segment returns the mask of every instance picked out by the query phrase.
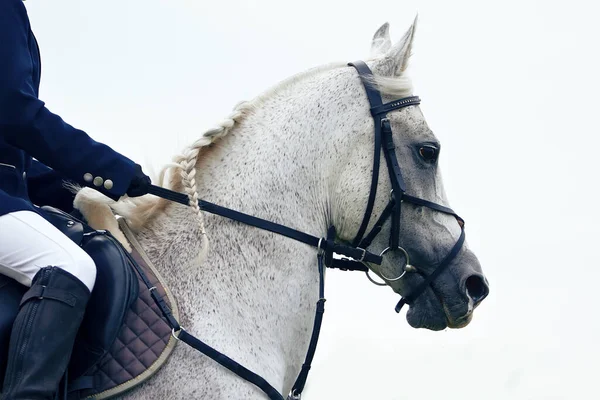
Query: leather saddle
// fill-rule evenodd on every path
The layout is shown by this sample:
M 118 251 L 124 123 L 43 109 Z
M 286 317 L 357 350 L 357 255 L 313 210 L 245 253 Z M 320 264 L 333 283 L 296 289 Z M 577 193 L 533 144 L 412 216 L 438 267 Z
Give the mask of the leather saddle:
M 126 251 L 117 240 L 105 231 L 96 231 L 80 220 L 53 207 L 45 206 L 40 209 L 40 213 L 51 223 L 88 253 L 96 264 L 97 270 L 96 282 L 87 307 L 85 316 L 78 332 L 68 370 L 68 377 L 70 398 L 79 398 L 83 395 L 95 397 L 95 393 L 108 388 L 105 382 L 99 384 L 98 372 L 112 382 L 116 380 L 107 372 L 102 370 L 102 364 L 113 362 L 116 358 L 113 353 L 124 347 L 122 335 L 132 336 L 128 324 L 135 326 L 136 310 L 140 308 L 136 303 L 140 301 L 139 279 L 131 263 L 136 261 L 126 255 Z M 20 299 L 28 288 L 7 277 L 0 275 L 0 386 L 4 375 L 12 325 L 17 315 Z

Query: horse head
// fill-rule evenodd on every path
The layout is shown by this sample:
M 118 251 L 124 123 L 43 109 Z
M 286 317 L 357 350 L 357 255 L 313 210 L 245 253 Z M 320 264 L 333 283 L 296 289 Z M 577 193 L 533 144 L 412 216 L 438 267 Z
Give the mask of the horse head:
M 401 210 L 399 222 L 390 217 L 381 227 L 381 232 L 373 240 L 369 251 L 383 253 L 382 265 L 368 264 L 369 268 L 398 294 L 410 297 L 440 265 L 461 237 L 462 219 L 417 203 L 407 201 L 393 192 L 388 168 L 382 167 L 379 171 L 378 187 L 369 228 L 377 225 L 375 216 L 383 214 L 391 196 L 397 196 Z M 372 151 L 365 150 L 373 145 L 374 120 L 364 88 L 355 72 L 344 88 L 345 95 L 338 100 L 344 103 L 346 121 L 333 134 L 337 136 L 340 161 L 335 169 L 335 193 L 332 197 L 333 223 L 338 229 L 339 239 L 356 244 L 356 235 L 362 222 L 374 168 Z M 410 300 L 407 320 L 412 327 L 436 330 L 465 327 L 471 320 L 474 310 L 489 293 L 488 284 L 477 258 L 465 242 L 456 255 L 418 296 Z M 413 105 L 389 112 L 386 116 L 391 126 L 395 154 L 406 190 L 409 196 L 449 208 L 438 161 L 441 154 L 441 144 L 429 127 L 419 107 Z M 412 95 L 412 88 L 406 72 L 412 50 L 416 24 L 412 25 L 399 42 L 392 46 L 387 22 L 374 35 L 371 51 L 371 59 L 366 62 L 374 73 L 367 82 L 381 92 L 384 102 Z M 394 222 L 399 235 L 399 249 L 389 240 Z M 380 165 L 386 165 L 382 151 Z

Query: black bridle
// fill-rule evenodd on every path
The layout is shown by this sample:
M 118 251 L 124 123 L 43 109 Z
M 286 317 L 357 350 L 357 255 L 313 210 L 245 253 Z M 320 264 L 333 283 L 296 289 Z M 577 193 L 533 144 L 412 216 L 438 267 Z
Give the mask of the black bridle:
M 374 164 L 370 192 L 364 217 L 357 234 L 351 244 L 337 243 L 335 227 L 331 226 L 328 230 L 326 238 L 319 238 L 289 227 L 200 200 L 198 204 L 201 210 L 218 215 L 249 225 L 288 237 L 317 248 L 319 279 L 319 299 L 317 303 L 313 329 L 305 361 L 297 379 L 288 397 L 289 400 L 300 400 L 316 349 L 324 311 L 324 266 L 346 270 L 369 272 L 368 264 L 381 265 L 385 252 L 399 250 L 408 257 L 408 253 L 400 245 L 400 228 L 401 206 L 403 202 L 432 209 L 455 217 L 461 228 L 461 234 L 455 245 L 431 274 L 427 276 L 417 270 L 425 279 L 413 291 L 399 301 L 395 308 L 398 313 L 405 303 L 411 304 L 455 258 L 462 247 L 465 237 L 463 220 L 450 208 L 406 194 L 406 187 L 396 155 L 390 122 L 386 116 L 389 112 L 406 107 L 420 104 L 420 99 L 416 95 L 383 104 L 379 90 L 374 86 L 372 72 L 363 61 L 348 64 L 357 70 L 365 89 L 370 105 L 375 128 Z M 151 290 L 152 296 L 170 325 L 175 338 L 188 344 L 261 389 L 273 400 L 283 400 L 283 396 L 264 379 L 185 331 L 173 316 L 165 302 L 155 290 Z M 381 151 L 383 149 L 392 187 L 391 199 L 371 230 L 365 235 L 372 214 L 377 191 Z M 391 216 L 391 231 L 388 247 L 378 255 L 366 250 L 380 232 L 384 224 Z M 151 185 L 148 193 L 185 205 L 189 205 L 189 198 L 186 194 L 174 192 L 164 188 Z M 401 277 L 409 270 L 406 264 Z M 344 257 L 334 258 L 334 253 Z M 150 282 L 146 282 L 149 289 L 152 289 Z
M 357 70 L 367 94 L 374 123 L 375 137 L 373 172 L 369 198 L 363 220 L 352 244 L 361 248 L 367 248 L 379 233 L 387 219 L 391 216 L 391 229 L 388 247 L 382 252 L 381 256 L 389 251 L 401 250 L 407 257 L 408 252 L 400 246 L 400 227 L 401 207 L 403 202 L 410 203 L 417 206 L 424 206 L 437 211 L 454 216 L 457 220 L 461 229 L 461 234 L 455 245 L 434 271 L 414 290 L 408 296 L 402 297 L 395 309 L 398 313 L 405 304 L 409 304 L 417 298 L 429 285 L 450 263 L 456 256 L 462 247 L 465 238 L 464 229 L 464 220 L 460 217 L 450 208 L 406 194 L 406 187 L 396 155 L 391 125 L 387 116 L 389 112 L 410 106 L 420 104 L 420 98 L 416 96 L 407 97 L 389 102 L 384 104 L 378 89 L 373 86 L 373 75 L 369 67 L 362 60 L 348 64 Z M 383 148 L 384 153 L 392 188 L 392 194 L 391 199 L 372 229 L 367 235 L 363 237 L 371 217 L 377 192 L 380 162 L 380 155 Z

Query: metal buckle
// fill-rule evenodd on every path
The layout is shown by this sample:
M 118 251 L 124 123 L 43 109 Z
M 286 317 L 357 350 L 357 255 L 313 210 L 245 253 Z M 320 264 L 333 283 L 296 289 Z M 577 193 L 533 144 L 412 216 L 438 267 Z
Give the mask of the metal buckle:
M 360 259 L 357 261 L 362 262 L 364 262 L 364 260 L 366 256 L 367 252 L 366 249 L 365 249 L 358 247 L 357 248 L 358 250 L 362 250 L 362 254 Z
M 322 248 L 321 247 L 322 242 L 326 239 L 322 238 L 320 238 L 317 246 L 318 252 L 319 256 L 320 255 L 324 254 L 325 250 Z
M 288 395 L 287 400 L 301 400 L 301 393 L 296 393 L 294 388 L 294 390 L 290 391 L 290 392 Z
M 181 332 L 185 330 L 183 327 L 180 327 L 180 329 L 176 331 L 174 330 L 176 329 L 172 328 L 171 334 L 173 338 L 174 338 L 178 341 L 180 341 L 179 334 L 180 336 Z

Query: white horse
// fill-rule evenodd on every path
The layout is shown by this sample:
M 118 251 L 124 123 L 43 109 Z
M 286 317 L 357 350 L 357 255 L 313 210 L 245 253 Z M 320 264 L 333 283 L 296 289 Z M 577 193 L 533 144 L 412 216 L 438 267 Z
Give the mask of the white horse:
M 238 104 L 231 115 L 215 128 L 206 132 L 161 173 L 161 185 L 189 194 L 192 205 L 199 195 L 205 200 L 298 229 L 318 237 L 325 236 L 328 227 L 335 224 L 339 241 L 350 241 L 357 232 L 366 207 L 373 163 L 373 123 L 364 89 L 354 68 L 339 64 L 319 67 L 289 78 L 252 101 Z M 113 216 L 102 213 L 110 208 L 128 219 L 140 243 L 166 280 L 178 301 L 182 327 L 261 376 L 282 393 L 288 393 L 302 365 L 309 342 L 318 292 L 318 275 L 315 249 L 299 242 L 200 211 L 197 206 L 187 207 L 153 197 L 111 203 L 85 188 L 76 197 L 76 205 L 95 228 L 107 228 L 118 234 Z M 184 344 L 180 344 L 164 367 L 153 378 L 125 397 L 131 399 L 265 399 L 263 392 Z M 477 303 L 487 294 L 487 284 L 475 255 L 465 246 L 451 264 L 411 306 L 406 316 L 410 326 L 437 330 L 467 326 Z M 420 151 L 424 145 L 440 147 L 417 106 L 390 113 L 397 153 L 409 194 L 441 204 L 448 204 L 435 158 Z M 411 263 L 429 274 L 454 245 L 461 231 L 454 217 L 410 204 L 403 205 L 400 238 L 411 257 Z M 416 25 L 411 26 L 399 43 L 392 47 L 386 23 L 373 37 L 371 57 L 367 62 L 386 101 L 412 94 L 410 82 L 405 75 Z M 390 186 L 386 168 L 382 166 L 373 216 L 380 215 L 389 198 Z M 423 280 L 418 274 L 413 274 L 390 284 L 395 293 L 406 294 Z M 399 262 L 393 257 L 385 257 L 381 268 L 389 276 L 398 274 Z M 371 247 L 373 252 L 384 250 L 389 233 L 389 221 Z

